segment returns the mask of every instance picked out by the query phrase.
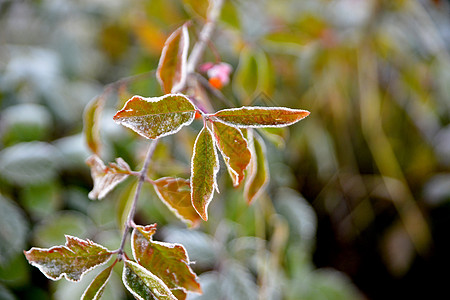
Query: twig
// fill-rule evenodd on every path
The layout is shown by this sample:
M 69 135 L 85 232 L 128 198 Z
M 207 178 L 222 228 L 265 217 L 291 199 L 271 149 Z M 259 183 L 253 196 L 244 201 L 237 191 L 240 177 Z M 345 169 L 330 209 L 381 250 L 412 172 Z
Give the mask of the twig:
M 134 197 L 131 208 L 128 214 L 120 246 L 117 251 L 118 255 L 118 259 L 121 260 L 123 253 L 126 240 L 128 236 L 130 230 L 133 226 L 134 222 L 134 217 L 136 210 L 138 200 L 142 187 L 143 183 L 146 181 L 148 169 L 154 153 L 157 144 L 159 140 L 157 139 L 151 142 L 149 148 L 143 167 L 139 173 L 138 182 Z
M 207 20 L 201 31 L 199 35 L 199 39 L 194 46 L 188 60 L 187 67 L 187 74 L 194 72 L 195 68 L 199 62 L 202 55 L 214 29 L 216 23 L 221 11 L 223 4 L 223 0 L 210 0 L 210 8 L 207 16 Z
M 207 21 L 199 35 L 199 39 L 194 46 L 187 64 L 187 74 L 193 73 L 197 64 L 198 64 L 206 46 L 210 38 L 221 10 L 223 4 L 223 0 L 210 0 L 210 8 L 208 12 Z M 131 208 L 128 214 L 124 229 L 120 246 L 115 252 L 118 253 L 118 259 L 122 260 L 125 254 L 124 251 L 125 244 L 131 228 L 135 226 L 134 220 L 138 199 L 144 182 L 148 180 L 147 176 L 148 168 L 153 156 L 158 140 L 156 139 L 151 142 L 144 164 L 138 176 L 138 182 Z M 111 84 L 106 88 L 111 88 L 117 85 L 135 79 L 134 75 L 133 77 L 125 78 Z

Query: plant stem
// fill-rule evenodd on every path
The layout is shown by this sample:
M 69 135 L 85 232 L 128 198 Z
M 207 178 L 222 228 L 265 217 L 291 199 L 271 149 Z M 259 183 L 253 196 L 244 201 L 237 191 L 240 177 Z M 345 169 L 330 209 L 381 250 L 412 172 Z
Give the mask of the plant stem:
M 128 236 L 130 230 L 133 226 L 134 222 L 134 218 L 140 193 L 142 188 L 143 183 L 146 181 L 148 169 L 153 156 L 154 152 L 159 140 L 157 139 L 151 141 L 144 164 L 139 174 L 138 178 L 138 182 L 131 208 L 128 214 L 120 246 L 117 251 L 118 255 L 118 259 L 121 261 L 124 250 L 125 243 Z
M 210 8 L 208 11 L 207 20 L 199 35 L 199 39 L 194 46 L 187 63 L 187 73 L 189 74 L 194 72 L 196 66 L 199 62 L 201 57 L 213 31 L 223 5 L 223 0 L 210 0 Z M 126 220 L 120 247 L 114 252 L 118 253 L 118 259 L 122 260 L 125 254 L 124 251 L 125 243 L 129 234 L 130 230 L 134 225 L 134 220 L 138 199 L 144 182 L 148 179 L 146 175 L 155 149 L 158 142 L 157 138 L 151 142 L 143 167 L 139 173 L 137 186 L 132 205 Z M 133 77 L 131 77 L 125 80 L 133 79 Z
M 194 46 L 189 57 L 187 64 L 187 74 L 193 73 L 195 68 L 199 62 L 201 57 L 214 29 L 216 23 L 221 11 L 223 4 L 224 0 L 210 0 L 210 8 L 208 11 L 207 20 L 201 31 L 199 35 L 199 39 Z

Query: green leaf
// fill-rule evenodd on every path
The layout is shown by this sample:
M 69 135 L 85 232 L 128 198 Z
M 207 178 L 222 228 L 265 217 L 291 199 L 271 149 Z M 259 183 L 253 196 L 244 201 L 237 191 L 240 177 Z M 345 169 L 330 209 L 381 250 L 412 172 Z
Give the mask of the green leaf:
M 166 41 L 162 52 L 156 74 L 158 80 L 165 94 L 172 92 L 177 91 L 183 87 L 186 79 L 186 73 L 187 53 L 189 45 L 189 36 L 186 23 L 172 33 Z
M 115 264 L 115 263 L 110 266 L 98 274 L 95 278 L 90 284 L 83 294 L 81 298 L 83 300 L 99 300 L 101 297 L 104 291 L 106 285 L 112 273 L 113 268 Z
M 208 218 L 207 209 L 213 197 L 214 189 L 215 187 L 217 190 L 216 175 L 219 169 L 219 164 L 216 150 L 211 132 L 205 124 L 205 127 L 201 130 L 196 139 L 194 146 L 194 150 L 191 163 L 191 178 L 190 182 L 191 186 L 191 200 L 194 207 L 203 220 L 207 221 Z
M 213 122 L 213 131 L 216 143 L 223 157 L 234 186 L 238 186 L 244 178 L 244 172 L 250 162 L 251 154 L 247 142 L 244 138 L 241 131 L 234 127 L 229 126 L 219 122 Z
M 24 186 L 43 183 L 57 177 L 57 172 L 61 156 L 57 148 L 47 143 L 34 141 L 32 142 L 20 143 L 4 149 L 0 152 L 0 176 L 4 178 L 11 183 Z
M 200 284 L 197 281 L 197 277 L 190 267 L 190 262 L 185 248 L 181 244 L 166 243 L 153 241 L 152 237 L 156 230 L 156 224 L 145 226 L 136 226 L 132 235 L 132 243 L 133 255 L 137 262 L 145 268 L 157 276 L 171 289 L 177 289 L 181 288 L 185 291 L 201 292 Z
M 247 104 L 260 94 L 271 95 L 273 91 L 274 79 L 273 71 L 266 54 L 262 51 L 255 51 L 246 47 L 241 52 L 238 65 L 233 80 L 233 90 L 238 96 L 242 103 Z
M 41 272 L 50 279 L 55 280 L 59 280 L 62 276 L 71 281 L 79 281 L 85 273 L 92 269 L 105 263 L 109 260 L 113 253 L 104 247 L 89 240 L 83 240 L 72 236 L 66 235 L 66 242 L 65 246 L 56 246 L 49 249 L 42 249 L 34 247 L 28 251 L 24 251 L 26 257 L 30 264 L 40 269 Z
M 244 189 L 244 196 L 247 202 L 250 203 L 262 193 L 267 185 L 269 180 L 269 176 L 268 163 L 266 157 L 266 148 L 263 140 L 255 133 L 249 133 L 249 137 L 253 135 L 251 138 L 253 142 L 250 148 L 252 152 L 252 157 L 249 168 L 248 174 L 248 178 L 246 181 Z
M 293 109 L 281 107 L 244 107 L 227 109 L 222 110 L 212 115 L 214 117 L 219 121 L 231 126 L 247 128 L 272 127 L 282 127 L 291 125 L 301 120 L 311 114 L 305 110 Z
M 164 283 L 162 280 L 140 265 L 132 261 L 125 259 L 124 262 L 124 267 L 122 277 L 125 287 L 132 293 L 134 297 L 140 300 L 150 300 L 154 299 L 159 300 L 177 300 L 168 287 Z
M 274 144 L 277 148 L 284 148 L 286 144 L 286 140 L 288 139 L 289 133 L 288 129 L 283 127 L 267 127 L 265 128 L 261 128 L 259 132 L 270 142 Z
M 153 185 L 157 194 L 162 201 L 177 217 L 190 226 L 194 226 L 198 224 L 200 220 L 200 218 L 196 211 L 193 207 L 191 202 L 190 191 L 190 184 L 189 180 L 178 178 L 165 177 L 154 181 Z
M 85 136 L 85 140 L 87 145 L 92 152 L 99 155 L 101 144 L 99 129 L 99 125 L 101 113 L 103 109 L 106 98 L 102 96 L 98 96 L 90 101 L 87 105 L 84 111 L 83 116 L 84 125 L 83 126 L 83 131 Z
M 7 264 L 14 255 L 21 252 L 25 244 L 28 232 L 28 223 L 24 212 L 13 202 L 7 199 L 0 194 L 0 265 Z
M 187 97 L 181 94 L 168 94 L 161 97 L 147 98 L 135 96 L 128 100 L 122 110 L 118 111 L 113 119 L 118 123 L 131 129 L 146 138 L 153 139 L 172 134 L 178 132 L 183 126 L 188 125 L 193 121 L 196 109 Z
M 121 158 L 117 158 L 116 161 L 118 163 L 110 163 L 108 167 L 106 167 L 102 160 L 97 156 L 96 154 L 92 155 L 86 160 L 86 164 L 91 167 L 91 175 L 94 182 L 94 186 L 93 190 L 89 193 L 88 197 L 92 200 L 97 199 L 102 199 L 118 184 L 123 181 L 127 178 L 131 171 L 129 165 Z
M 234 260 L 229 260 L 225 266 L 222 272 L 221 281 L 221 289 L 224 294 L 226 294 L 226 298 L 235 300 L 258 299 L 258 291 L 256 283 L 255 285 L 255 280 L 250 271 L 247 267 L 238 262 Z

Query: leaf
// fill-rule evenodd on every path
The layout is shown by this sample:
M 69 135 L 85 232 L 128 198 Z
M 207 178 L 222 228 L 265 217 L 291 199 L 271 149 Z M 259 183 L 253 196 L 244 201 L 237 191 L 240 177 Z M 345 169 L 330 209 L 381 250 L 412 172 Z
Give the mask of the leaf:
M 132 261 L 125 259 L 124 262 L 124 267 L 122 277 L 123 282 L 126 288 L 132 293 L 134 297 L 140 300 L 149 300 L 153 299 L 160 300 L 177 300 L 163 281 L 140 265 Z
M 168 94 L 161 97 L 146 98 L 138 96 L 135 96 L 128 100 L 122 110 L 118 111 L 114 117 L 116 122 L 133 130 L 142 136 L 151 139 L 155 139 L 164 136 L 176 133 L 184 126 L 189 125 L 193 120 L 195 115 L 196 109 L 187 97 L 181 94 Z
M 118 163 L 110 163 L 108 167 L 105 166 L 103 162 L 98 156 L 94 154 L 89 157 L 86 161 L 86 164 L 91 167 L 91 175 L 94 182 L 94 186 L 93 190 L 89 193 L 88 197 L 92 200 L 97 199 L 102 199 L 118 184 L 127 178 L 131 171 L 129 165 L 121 158 L 117 158 L 116 161 Z
M 83 119 L 84 123 L 83 126 L 83 130 L 85 137 L 86 144 L 93 153 L 99 155 L 101 144 L 99 129 L 100 118 L 105 102 L 106 97 L 102 96 L 98 96 L 90 101 L 87 105 L 84 111 L 83 115 Z
M 305 110 L 293 109 L 281 107 L 244 107 L 227 109 L 222 110 L 212 115 L 214 117 L 221 122 L 231 126 L 247 128 L 270 127 L 282 127 L 291 125 L 299 121 L 308 116 L 310 112 Z
M 171 290 L 172 294 L 178 299 L 176 300 L 185 300 L 187 297 L 187 293 L 182 289 L 173 289 L 175 290 Z
M 198 224 L 200 220 L 200 218 L 196 211 L 193 207 L 191 203 L 190 190 L 190 184 L 189 180 L 178 178 L 165 177 L 154 181 L 153 185 L 157 194 L 162 201 L 177 217 L 190 226 L 194 226 Z
M 296 191 L 286 188 L 277 190 L 275 206 L 277 213 L 285 217 L 290 228 L 290 237 L 295 244 L 301 244 L 305 250 L 312 250 L 314 245 L 317 227 L 317 217 L 314 210 L 308 202 Z
M 16 204 L 0 194 L 0 266 L 9 262 L 13 256 L 21 252 L 26 243 L 28 232 L 28 223 L 24 212 Z
M 113 264 L 98 274 L 95 278 L 90 284 L 81 297 L 82 300 L 96 300 L 100 299 L 104 291 L 106 285 L 112 273 L 113 268 L 115 264 L 114 262 Z
M 214 188 L 217 188 L 216 179 L 216 175 L 219 169 L 219 164 L 216 150 L 212 136 L 211 131 L 205 126 L 200 132 L 197 137 L 194 145 L 194 149 L 191 164 L 191 178 L 190 182 L 191 186 L 191 198 L 192 204 L 195 209 L 202 218 L 203 220 L 207 221 L 208 217 L 207 208 L 213 198 Z
M 261 128 L 260 132 L 267 140 L 273 144 L 278 148 L 284 148 L 286 144 L 286 141 L 289 135 L 289 132 L 287 128 L 283 127 L 267 127 L 265 128 Z
M 233 260 L 229 260 L 225 266 L 221 277 L 221 282 L 222 292 L 226 295 L 228 299 L 239 300 L 254 299 L 258 299 L 258 289 L 254 279 L 250 271 L 247 267 L 238 262 Z
M 246 47 L 241 52 L 238 65 L 233 80 L 233 89 L 243 103 L 247 104 L 255 98 L 259 94 L 263 93 L 266 95 L 272 95 L 274 88 L 274 74 L 266 54 L 262 51 L 254 51 Z
M 43 183 L 51 180 L 57 177 L 57 173 L 61 156 L 57 148 L 47 143 L 34 141 L 32 142 L 20 143 L 3 149 L 0 153 L 0 177 L 2 177 L 13 184 L 22 185 L 24 186 Z
M 253 141 L 253 145 L 251 145 L 252 157 L 249 168 L 248 178 L 245 184 L 244 191 L 244 196 L 247 202 L 250 203 L 262 193 L 267 185 L 269 180 L 269 176 L 268 163 L 266 157 L 266 150 L 264 141 L 255 133 L 250 134 Z
M 156 230 L 156 224 L 145 226 L 136 226 L 132 235 L 132 245 L 133 255 L 137 262 L 145 268 L 157 276 L 171 289 L 176 289 L 181 288 L 185 291 L 202 292 L 196 275 L 189 266 L 190 262 L 185 248 L 179 244 L 158 242 L 151 239 Z
M 30 264 L 40 269 L 43 274 L 50 279 L 55 280 L 59 280 L 62 276 L 71 281 L 79 281 L 85 273 L 92 269 L 105 263 L 109 260 L 113 253 L 104 247 L 89 240 L 83 240 L 72 236 L 66 235 L 66 242 L 65 246 L 55 246 L 49 249 L 42 249 L 34 247 L 28 251 L 24 252 L 26 257 Z
M 163 48 L 156 74 L 157 78 L 160 83 L 164 93 L 166 94 L 172 92 L 180 90 L 184 86 L 186 78 L 186 73 L 187 53 L 189 45 L 189 36 L 186 23 L 172 33 L 166 41 Z
M 215 251 L 215 245 L 213 240 L 211 236 L 203 232 L 195 230 L 176 228 L 178 227 L 170 227 L 166 226 L 163 230 L 163 234 L 167 242 L 179 243 L 183 245 L 187 250 L 189 254 L 190 260 L 195 261 L 196 267 L 204 270 L 209 269 L 213 269 L 219 258 L 218 257 L 220 254 Z
M 238 186 L 244 178 L 244 172 L 250 162 L 251 154 L 247 142 L 244 138 L 241 131 L 234 127 L 229 126 L 219 122 L 213 122 L 213 131 L 216 143 L 223 157 L 226 164 L 234 186 Z

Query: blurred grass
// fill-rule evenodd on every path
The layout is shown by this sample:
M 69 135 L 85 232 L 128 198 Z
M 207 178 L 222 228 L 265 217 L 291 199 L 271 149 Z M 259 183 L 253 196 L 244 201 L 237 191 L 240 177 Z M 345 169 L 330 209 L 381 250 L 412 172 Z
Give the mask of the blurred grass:
M 202 225 L 203 232 L 185 230 L 158 200 L 151 189 L 145 189 L 137 221 L 144 223 L 158 222 L 162 238 L 182 242 L 183 234 L 195 240 L 189 248 L 205 283 L 205 298 L 221 289 L 235 289 L 234 299 L 253 298 L 256 292 L 263 299 L 347 299 L 360 295 L 343 274 L 314 267 L 332 267 L 347 274 L 368 299 L 427 297 L 445 291 L 445 281 L 436 271 L 450 267 L 448 236 L 450 149 L 450 26 L 448 1 L 358 1 L 354 0 L 314 1 L 227 1 L 205 61 L 215 61 L 217 53 L 234 68 L 232 83 L 221 91 L 235 105 L 277 105 L 311 110 L 308 118 L 284 132 L 261 132 L 267 144 L 271 178 L 268 192 L 249 208 L 244 202 L 241 189 L 233 190 L 225 172 L 218 177 L 222 193 L 211 204 L 211 221 Z M 204 19 L 205 1 L 154 0 L 130 3 L 126 1 L 4 1 L 0 3 L 0 181 L 1 205 L 12 211 L 1 220 L 0 243 L 9 247 L 0 247 L 0 299 L 41 299 L 79 297 L 81 289 L 64 282 L 50 283 L 35 269 L 23 263 L 22 246 L 48 246 L 63 238 L 59 223 L 88 238 L 110 244 L 120 236 L 116 208 L 124 209 L 132 182 L 128 180 L 102 202 L 89 202 L 87 195 L 92 183 L 84 159 L 90 154 L 82 138 L 82 112 L 89 100 L 103 93 L 104 86 L 121 78 L 148 72 L 156 67 L 163 42 L 171 31 L 188 19 L 193 19 L 190 38 L 194 40 Z M 147 143 L 135 135 L 113 124 L 110 117 L 129 95 L 157 96 L 161 93 L 155 78 L 140 76 L 114 86 L 106 96 L 106 107 L 100 124 L 104 161 L 121 155 L 134 169 L 141 163 Z M 154 177 L 170 175 L 187 177 L 193 140 L 200 125 L 195 123 L 176 136 L 167 138 L 158 147 L 152 173 Z M 107 299 L 121 299 L 125 294 L 113 283 Z M 30 230 L 11 239 L 9 227 L 13 223 L 16 229 L 29 226 Z M 210 94 L 214 108 L 223 108 L 223 103 Z M 240 288 L 236 277 L 245 279 L 246 285 Z M 227 263 L 237 267 L 230 270 Z

